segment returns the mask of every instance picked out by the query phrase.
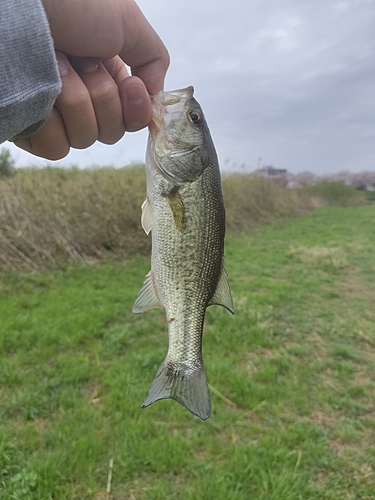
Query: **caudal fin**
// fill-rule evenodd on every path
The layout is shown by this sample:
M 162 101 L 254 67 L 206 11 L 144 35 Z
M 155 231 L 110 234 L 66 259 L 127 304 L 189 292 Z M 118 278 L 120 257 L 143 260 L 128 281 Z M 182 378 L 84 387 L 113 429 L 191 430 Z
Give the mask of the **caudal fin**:
M 150 387 L 148 396 L 143 403 L 142 408 L 146 407 L 159 400 L 169 398 L 175 400 L 203 420 L 208 419 L 211 413 L 211 408 L 210 395 L 207 383 L 207 378 L 205 369 L 203 365 L 197 370 L 191 373 L 191 369 L 183 365 L 176 365 L 165 360 L 161 365 Z

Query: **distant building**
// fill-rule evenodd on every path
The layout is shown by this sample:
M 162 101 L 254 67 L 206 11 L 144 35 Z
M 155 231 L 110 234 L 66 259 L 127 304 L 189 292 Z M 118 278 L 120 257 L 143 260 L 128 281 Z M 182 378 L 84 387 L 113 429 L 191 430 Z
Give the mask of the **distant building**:
M 283 175 L 287 173 L 287 170 L 285 169 L 279 169 L 275 168 L 272 166 L 264 166 L 259 170 L 260 172 L 261 173 L 266 176 L 278 176 Z

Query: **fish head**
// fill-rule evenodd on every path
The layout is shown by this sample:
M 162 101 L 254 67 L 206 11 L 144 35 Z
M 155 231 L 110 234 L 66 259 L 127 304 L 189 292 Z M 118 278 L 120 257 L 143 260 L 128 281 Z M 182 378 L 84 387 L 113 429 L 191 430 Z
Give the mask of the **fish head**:
M 169 180 L 176 183 L 192 182 L 200 176 L 208 165 L 213 148 L 210 133 L 201 108 L 193 96 L 194 88 L 191 86 L 184 89 L 167 92 L 162 91 L 152 97 L 153 109 L 153 117 L 149 128 L 150 132 L 149 141 L 149 152 L 154 164 L 161 174 Z

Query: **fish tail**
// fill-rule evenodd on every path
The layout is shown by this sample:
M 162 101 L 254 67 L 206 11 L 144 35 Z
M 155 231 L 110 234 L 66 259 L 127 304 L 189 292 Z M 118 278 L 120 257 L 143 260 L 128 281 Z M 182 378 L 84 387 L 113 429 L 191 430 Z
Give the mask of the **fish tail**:
M 168 398 L 173 399 L 181 404 L 191 412 L 203 420 L 208 419 L 211 413 L 211 406 L 209 389 L 207 383 L 207 378 L 205 369 L 203 364 L 197 369 L 193 371 L 190 367 L 182 364 L 175 364 L 165 360 L 161 365 L 150 387 L 148 395 L 141 407 L 144 408 L 159 400 Z

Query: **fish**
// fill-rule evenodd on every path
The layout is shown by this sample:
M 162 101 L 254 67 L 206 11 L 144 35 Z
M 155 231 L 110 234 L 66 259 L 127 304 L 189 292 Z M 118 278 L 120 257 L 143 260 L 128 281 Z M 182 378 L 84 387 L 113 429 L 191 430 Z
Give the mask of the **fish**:
M 184 89 L 160 92 L 152 97 L 153 116 L 150 124 L 146 155 L 146 175 L 147 195 L 142 207 L 141 224 L 147 235 L 151 232 L 151 268 L 137 297 L 132 309 L 134 313 L 140 313 L 159 307 L 165 310 L 169 341 L 168 352 L 156 374 L 142 407 L 146 407 L 159 400 L 169 398 L 175 400 L 204 421 L 211 415 L 210 393 L 202 355 L 202 337 L 206 308 L 214 304 L 221 305 L 234 314 L 233 302 L 224 261 L 225 212 L 218 159 L 208 126 L 201 107 L 194 97 L 194 88 L 190 86 Z

